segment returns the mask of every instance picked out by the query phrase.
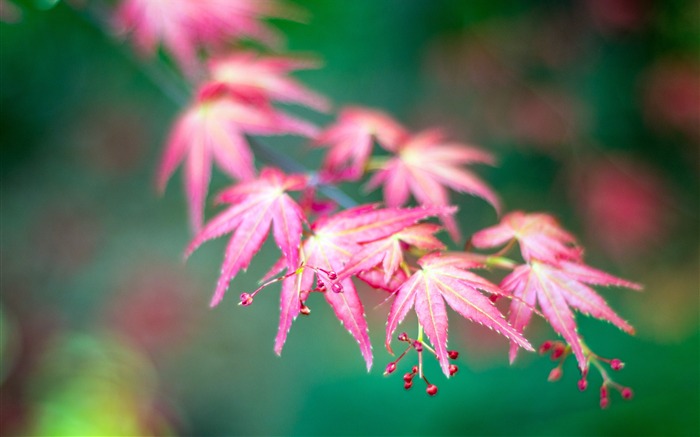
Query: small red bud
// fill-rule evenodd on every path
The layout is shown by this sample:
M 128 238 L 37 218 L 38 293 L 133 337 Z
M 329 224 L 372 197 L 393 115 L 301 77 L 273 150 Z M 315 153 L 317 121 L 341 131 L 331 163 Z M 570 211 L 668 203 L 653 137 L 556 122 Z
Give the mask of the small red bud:
M 423 350 L 423 344 L 419 341 L 414 341 L 413 346 L 417 352 L 422 352 Z
M 332 291 L 336 293 L 341 293 L 343 290 L 343 288 L 341 284 L 336 282 L 337 283 L 333 283 L 332 287 Z
M 552 348 L 553 344 L 551 341 L 544 341 L 539 348 L 539 353 L 542 354 L 546 353 L 548 351 Z
M 403 378 L 405 382 L 411 382 L 414 376 L 414 374 L 412 373 L 408 373 L 404 374 Z
M 633 396 L 633 392 L 631 388 L 627 387 L 626 387 L 621 390 L 621 394 L 623 398 L 624 399 L 628 400 L 632 398 Z
M 548 379 L 549 382 L 553 382 L 558 381 L 561 377 L 563 373 L 560 367 L 554 367 L 549 374 Z
M 310 308 L 304 304 L 301 304 L 300 309 L 300 313 L 305 316 L 308 316 L 311 312 Z
M 412 381 L 406 381 L 404 384 L 404 389 L 408 390 L 412 387 L 413 383 Z
M 625 365 L 621 360 L 617 359 L 613 359 L 610 361 L 610 365 L 612 369 L 613 370 L 618 371 L 625 367 L 623 366 Z
M 393 373 L 396 369 L 396 363 L 394 362 L 389 362 L 391 363 L 387 364 L 384 374 L 387 375 Z
M 578 387 L 580 391 L 585 391 L 587 387 L 588 384 L 586 379 L 582 379 L 578 381 Z
M 329 279 L 333 281 L 337 279 L 337 276 L 336 272 L 332 271 L 329 271 L 328 274 Z
M 247 293 L 242 293 L 240 296 L 240 305 L 244 306 L 248 306 L 252 304 L 253 302 L 253 297 L 251 294 Z
M 320 289 L 325 289 L 325 285 L 324 282 L 320 279 L 318 279 L 317 282 L 317 288 Z
M 606 408 L 609 403 L 608 392 L 607 386 L 603 385 L 600 390 L 601 406 L 601 408 Z
M 437 394 L 438 390 L 437 386 L 436 386 L 432 384 L 428 384 L 427 388 L 426 389 L 426 393 L 431 396 L 435 396 Z
M 449 351 L 447 351 L 448 357 L 453 360 L 455 360 L 458 358 L 459 354 L 457 351 L 451 350 Z
M 403 342 L 409 341 L 408 334 L 406 332 L 402 332 L 398 337 L 399 342 L 400 341 L 405 341 Z
M 564 353 L 565 349 L 566 348 L 562 345 L 558 344 L 554 348 L 551 355 L 552 360 L 555 360 L 561 358 Z
M 412 372 L 413 374 L 417 374 L 418 372 L 418 366 L 415 366 L 415 364 L 412 368 Z
M 448 368 L 450 376 L 452 376 L 457 373 L 459 369 L 458 366 L 454 365 L 455 364 L 450 364 Z

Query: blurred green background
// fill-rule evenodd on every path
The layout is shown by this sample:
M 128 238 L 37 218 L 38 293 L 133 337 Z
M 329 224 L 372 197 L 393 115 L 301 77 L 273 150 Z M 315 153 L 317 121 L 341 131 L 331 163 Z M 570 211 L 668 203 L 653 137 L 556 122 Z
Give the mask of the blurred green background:
M 604 323 L 579 316 L 580 330 L 595 352 L 627 362 L 615 379 L 636 391 L 631 402 L 614 395 L 609 410 L 598 408 L 598 375 L 592 374 L 588 391 L 578 392 L 575 364 L 568 361 L 561 382 L 547 383 L 551 360 L 526 353 L 510 368 L 506 341 L 452 316 L 450 345 L 461 351 L 459 374 L 446 382 L 433 362 L 427 369 L 441 393 L 430 399 L 419 386 L 405 393 L 400 376 L 384 377 L 380 373 L 390 358 L 381 346 L 387 307 L 372 310 L 385 296 L 362 289 L 375 351 L 375 368 L 368 375 L 355 343 L 319 300 L 311 317 L 295 322 L 281 358 L 271 351 L 278 318 L 277 287 L 264 291 L 251 308 L 238 307 L 234 295 L 251 289 L 276 257 L 276 248 L 266 245 L 247 273 L 236 278 L 223 305 L 208 309 L 226 239 L 204 245 L 185 265 L 181 257 L 190 236 L 179 173 L 160 199 L 153 188 L 154 169 L 169 128 L 179 109 L 131 53 L 130 42 L 118 42 L 87 19 L 92 2 L 14 1 L 0 10 L 0 164 L 1 174 L 0 429 L 2 435 L 638 435 L 699 435 L 699 285 L 700 5 L 692 0 L 469 1 L 423 0 L 298 1 L 310 14 L 309 24 L 274 21 L 287 36 L 290 52 L 316 53 L 326 62 L 323 69 L 298 74 L 305 84 L 328 95 L 337 105 L 361 104 L 385 109 L 414 130 L 441 125 L 456 139 L 480 145 L 498 156 L 498 167 L 477 169 L 502 195 L 507 210 L 550 211 L 581 238 L 590 264 L 646 285 L 644 292 L 600 290 L 614 308 L 638 329 L 633 338 Z M 453 195 L 465 234 L 498 220 L 483 200 Z M 322 157 L 294 137 L 263 140 L 314 168 Z M 554 337 L 550 329 L 537 321 L 525 332 L 535 344 Z M 356 185 L 342 187 L 357 200 L 379 200 L 378 192 L 365 197 Z M 298 113 L 324 125 L 332 118 L 299 109 Z M 220 174 L 211 182 L 214 192 L 228 183 Z

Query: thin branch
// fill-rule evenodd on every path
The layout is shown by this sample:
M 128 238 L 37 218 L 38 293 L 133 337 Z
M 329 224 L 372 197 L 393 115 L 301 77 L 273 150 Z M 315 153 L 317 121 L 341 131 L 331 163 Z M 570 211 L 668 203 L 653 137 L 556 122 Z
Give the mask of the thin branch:
M 191 96 L 188 83 L 176 72 L 160 59 L 150 62 L 136 55 L 124 45 L 122 40 L 112 31 L 109 8 L 97 1 L 91 3 L 81 10 L 73 9 L 80 18 L 110 38 L 129 62 L 138 67 L 149 80 L 153 84 L 169 99 L 179 107 L 184 107 L 189 103 Z M 312 182 L 319 184 L 319 191 L 342 207 L 347 208 L 357 206 L 357 202 L 337 187 L 330 185 L 323 185 L 318 183 L 317 173 L 307 168 L 299 162 L 259 141 L 247 135 L 247 139 L 257 157 L 278 167 L 286 172 L 310 174 Z

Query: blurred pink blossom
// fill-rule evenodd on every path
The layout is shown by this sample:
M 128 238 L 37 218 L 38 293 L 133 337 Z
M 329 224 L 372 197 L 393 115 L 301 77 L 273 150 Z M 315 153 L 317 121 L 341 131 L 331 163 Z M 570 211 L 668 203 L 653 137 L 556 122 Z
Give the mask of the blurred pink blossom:
M 586 0 L 586 8 L 597 27 L 604 33 L 626 32 L 637 31 L 644 27 L 649 22 L 651 14 L 651 2 L 648 0 Z
M 640 162 L 628 157 L 616 157 L 612 159 L 600 159 L 579 168 L 575 173 L 575 179 L 572 192 L 572 198 L 582 217 L 590 239 L 594 240 L 608 254 L 618 259 L 631 257 L 645 254 L 662 243 L 669 233 L 672 219 L 669 207 L 672 202 L 672 195 L 666 182 L 656 170 L 647 164 Z
M 118 333 L 136 345 L 150 352 L 161 352 L 182 346 L 193 334 L 196 324 L 198 306 L 192 304 L 199 291 L 195 282 L 176 265 L 171 265 L 148 260 L 140 268 L 124 276 L 124 280 L 119 283 L 116 291 L 105 304 L 104 310 L 99 319 L 111 330 Z
M 573 95 L 563 91 L 536 88 L 522 94 L 516 98 L 511 108 L 511 119 L 512 133 L 517 141 L 548 151 L 552 151 L 570 143 L 577 138 L 586 127 L 586 111 L 582 104 Z
M 15 23 L 21 20 L 22 12 L 20 8 L 16 5 L 8 0 L 0 0 L 0 22 L 11 23 Z
M 90 264 L 103 245 L 105 237 L 103 223 L 89 208 L 63 199 L 65 203 L 48 205 L 39 211 L 36 220 L 29 229 L 32 252 L 27 255 L 27 259 L 31 259 L 31 267 L 36 268 L 43 274 L 50 273 L 62 276 L 69 276 L 75 274 Z
M 70 128 L 70 141 L 74 146 L 75 159 L 98 175 L 122 178 L 143 163 L 142 159 L 147 148 L 148 139 L 147 128 L 144 122 L 143 114 L 134 108 L 127 108 L 117 104 L 96 112 L 92 107 L 75 119 L 75 123 Z
M 681 60 L 665 59 L 658 62 L 647 75 L 643 83 L 644 101 L 644 109 L 649 123 L 660 129 L 680 131 L 691 139 L 700 142 L 700 64 Z

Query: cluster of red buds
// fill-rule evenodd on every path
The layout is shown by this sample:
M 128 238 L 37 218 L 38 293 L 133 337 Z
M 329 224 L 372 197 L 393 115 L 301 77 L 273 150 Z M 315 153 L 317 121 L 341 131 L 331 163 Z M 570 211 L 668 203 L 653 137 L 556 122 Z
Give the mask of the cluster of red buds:
M 589 366 L 591 365 L 597 369 L 603 380 L 600 390 L 600 407 L 604 409 L 608 407 L 610 403 L 610 388 L 618 391 L 623 399 L 628 400 L 633 397 L 633 392 L 631 388 L 623 386 L 614 381 L 609 375 L 603 364 L 607 364 L 612 371 L 621 371 L 624 367 L 624 363 L 620 360 L 616 358 L 611 359 L 602 357 L 585 348 Z M 546 341 L 539 347 L 539 353 L 544 354 L 550 351 L 550 356 L 552 360 L 558 360 L 558 364 L 550 373 L 548 377 L 548 381 L 553 382 L 559 380 L 563 374 L 562 366 L 567 356 L 571 354 L 571 347 L 560 341 Z M 585 391 L 588 386 L 588 367 L 580 373 L 582 375 L 577 384 L 580 391 Z
M 309 315 L 311 311 L 305 304 L 306 299 L 311 292 L 318 292 L 325 293 L 329 286 L 334 293 L 339 293 L 343 292 L 343 286 L 338 280 L 338 275 L 334 271 L 308 265 L 302 263 L 297 269 L 284 275 L 267 281 L 261 285 L 254 291 L 250 293 L 245 292 L 240 295 L 239 305 L 248 306 L 252 304 L 255 296 L 263 289 L 272 284 L 283 280 L 294 275 L 302 273 L 304 269 L 309 269 L 314 271 L 317 276 L 316 288 L 312 290 L 303 290 L 300 294 L 300 313 L 303 315 Z
M 539 353 L 542 355 L 549 352 L 552 360 L 558 362 L 557 366 L 551 370 L 548 376 L 548 381 L 553 382 L 557 381 L 563 376 L 563 365 L 567 357 L 571 352 L 571 347 L 560 341 L 545 341 L 539 348 Z
M 425 348 L 437 358 L 435 351 L 421 340 L 413 339 L 409 337 L 407 333 L 403 332 L 398 336 L 398 340 L 409 344 L 397 359 L 387 364 L 384 374 L 385 376 L 391 374 L 396 370 L 398 362 L 412 349 L 416 351 L 418 355 L 418 364 L 413 366 L 411 371 L 404 374 L 403 378 L 405 390 L 410 390 L 413 386 L 413 381 L 416 376 L 424 381 L 426 385 L 426 393 L 430 396 L 435 396 L 438 391 L 438 387 L 429 381 L 423 372 L 423 362 L 422 357 Z M 458 372 L 459 368 L 454 364 L 449 364 L 449 373 L 451 377 Z M 459 355 L 458 351 L 450 350 L 448 353 L 449 358 L 453 360 L 457 359 Z

